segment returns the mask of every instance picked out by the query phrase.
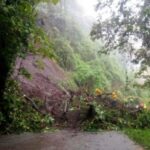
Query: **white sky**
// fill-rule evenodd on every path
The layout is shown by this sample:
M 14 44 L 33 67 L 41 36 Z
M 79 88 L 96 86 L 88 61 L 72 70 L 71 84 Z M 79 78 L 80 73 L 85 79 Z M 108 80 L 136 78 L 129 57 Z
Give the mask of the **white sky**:
M 98 0 L 77 0 L 78 4 L 82 7 L 84 15 L 83 13 L 83 15 L 88 17 L 92 17 L 96 18 L 97 17 L 97 13 L 94 9 L 96 4 L 97 4 Z
M 77 0 L 78 4 L 80 5 L 83 10 L 83 14 L 82 14 L 83 16 L 97 18 L 98 14 L 99 13 L 95 11 L 95 6 L 98 2 L 98 0 Z M 135 7 L 137 4 L 142 5 L 142 0 L 129 0 L 129 3 L 128 1 L 127 6 L 130 8 L 134 8 L 134 11 L 137 12 L 138 10 L 139 9 Z M 102 14 L 103 18 L 109 18 L 110 16 L 110 14 L 109 9 L 106 9 L 105 12 L 102 12 L 103 16 Z M 114 3 L 114 10 L 115 8 L 115 4 L 116 4 L 121 0 L 115 0 Z M 104 1 L 106 0 L 102 0 Z

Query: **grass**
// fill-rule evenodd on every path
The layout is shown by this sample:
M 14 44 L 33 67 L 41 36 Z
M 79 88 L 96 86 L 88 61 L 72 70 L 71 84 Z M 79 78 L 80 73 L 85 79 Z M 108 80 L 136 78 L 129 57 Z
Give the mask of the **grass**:
M 124 132 L 133 140 L 144 147 L 146 150 L 150 150 L 150 129 L 125 129 Z

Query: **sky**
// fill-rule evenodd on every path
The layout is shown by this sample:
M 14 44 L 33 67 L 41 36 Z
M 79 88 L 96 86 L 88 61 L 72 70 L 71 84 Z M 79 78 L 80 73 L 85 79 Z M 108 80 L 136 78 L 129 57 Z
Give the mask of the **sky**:
M 97 17 L 97 13 L 94 9 L 96 8 L 94 8 L 97 3 L 97 0 L 77 0 L 78 4 L 80 5 L 83 10 L 83 12 L 86 17 L 91 17 L 96 18 Z
M 95 6 L 98 2 L 98 0 L 77 0 L 78 3 L 81 7 L 83 11 L 83 14 L 81 14 L 87 17 L 90 17 L 97 18 L 98 14 L 98 12 L 96 12 L 94 6 L 95 8 Z M 142 0 L 130 0 L 129 2 L 128 0 L 127 6 L 130 8 L 134 8 L 134 11 L 137 12 L 138 10 L 139 9 L 135 7 L 138 3 L 138 5 L 142 4 Z M 104 15 L 102 15 L 104 19 L 110 17 L 110 13 L 108 8 L 106 11 L 105 9 L 105 12 L 101 13 Z M 114 9 L 116 9 L 115 7 L 115 3 L 116 4 L 121 0 L 114 0 Z M 104 1 L 106 0 L 102 0 Z

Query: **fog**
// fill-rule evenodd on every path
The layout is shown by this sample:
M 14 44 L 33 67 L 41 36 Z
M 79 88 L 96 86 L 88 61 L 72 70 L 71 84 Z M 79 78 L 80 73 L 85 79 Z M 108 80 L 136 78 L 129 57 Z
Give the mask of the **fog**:
M 98 14 L 97 13 L 95 10 L 95 7 L 98 1 L 96 0 L 77 0 L 78 5 L 79 4 L 83 11 L 83 16 L 87 17 L 91 17 L 95 19 L 97 19 Z

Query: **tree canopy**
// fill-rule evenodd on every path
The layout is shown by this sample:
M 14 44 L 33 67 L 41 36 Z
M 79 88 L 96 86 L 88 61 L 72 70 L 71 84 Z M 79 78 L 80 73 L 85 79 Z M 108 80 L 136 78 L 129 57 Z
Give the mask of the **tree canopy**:
M 102 0 L 97 4 L 96 9 L 99 13 L 99 18 L 96 24 L 95 23 L 91 32 L 91 36 L 93 40 L 98 39 L 102 39 L 103 42 L 106 48 L 103 52 L 108 53 L 113 49 L 117 49 L 122 52 L 128 52 L 128 53 L 133 55 L 134 61 L 134 62 L 138 63 L 139 62 L 144 65 L 148 65 L 150 66 L 150 16 L 150 1 L 148 0 L 142 0 L 138 1 L 132 0 Z M 104 15 L 107 14 L 109 15 Z

